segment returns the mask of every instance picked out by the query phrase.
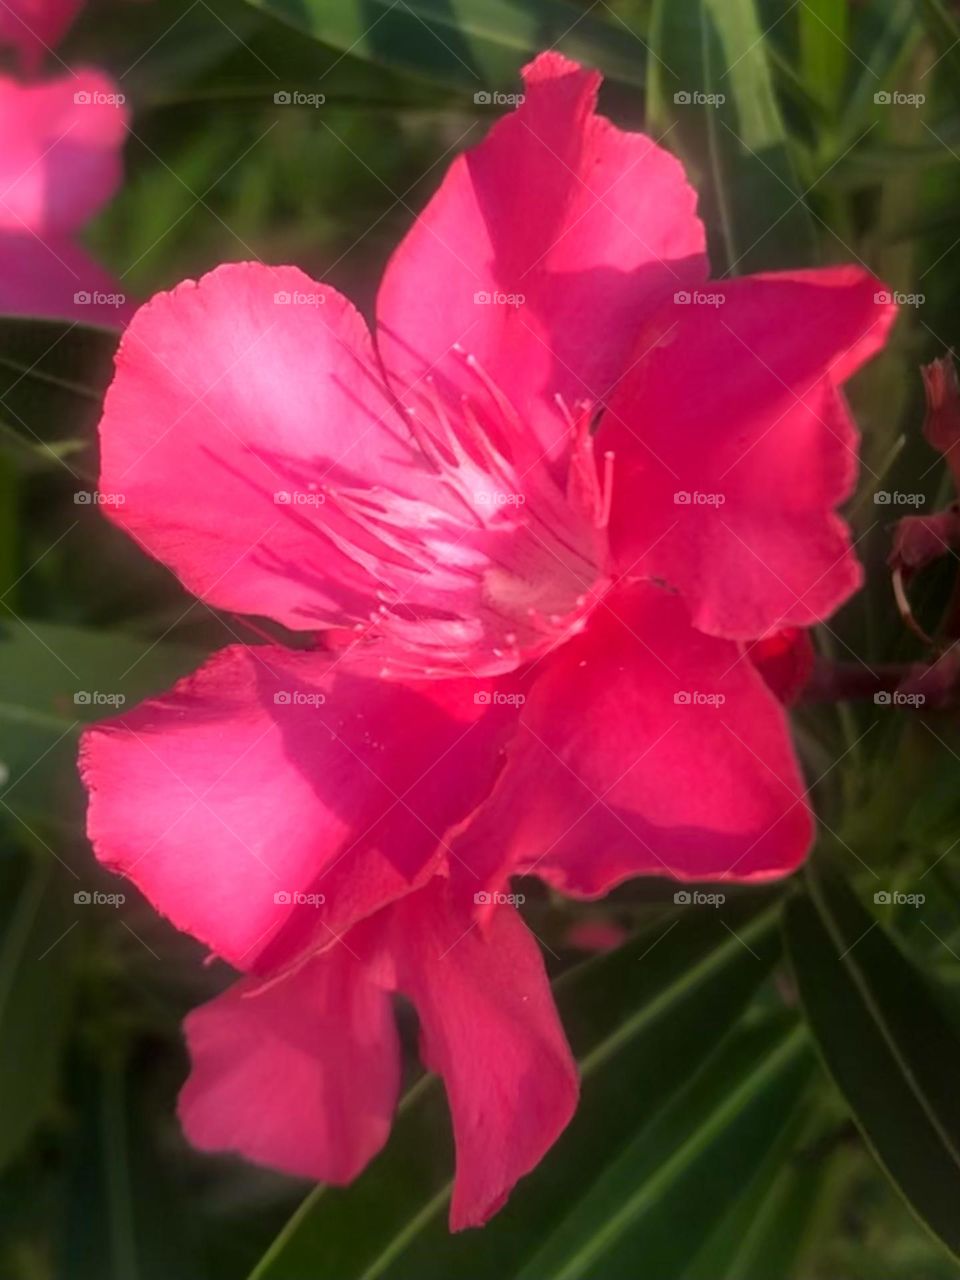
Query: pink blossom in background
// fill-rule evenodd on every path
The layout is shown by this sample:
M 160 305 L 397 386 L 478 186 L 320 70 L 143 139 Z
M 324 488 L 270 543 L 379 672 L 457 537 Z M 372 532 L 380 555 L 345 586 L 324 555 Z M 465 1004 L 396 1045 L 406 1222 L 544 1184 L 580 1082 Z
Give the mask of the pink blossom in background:
M 91 323 L 118 325 L 132 313 L 132 306 L 117 300 L 123 289 L 81 246 L 78 233 L 116 193 L 122 178 L 121 149 L 126 136 L 128 113 L 117 86 L 101 71 L 84 68 L 55 78 L 26 84 L 0 76 L 0 313 L 60 317 Z
M 16 50 L 24 69 L 30 73 L 36 72 L 46 55 L 51 52 L 65 34 L 83 5 L 83 0 L 5 0 L 0 7 L 0 48 L 8 46 Z
M 289 267 L 230 265 L 148 302 L 124 334 L 101 426 L 101 492 L 124 495 L 108 514 L 211 607 L 271 619 L 317 643 L 311 649 L 232 645 L 167 694 L 86 732 L 80 766 L 90 797 L 88 831 L 101 862 L 133 879 L 158 909 L 245 975 L 186 1023 L 193 1068 L 180 1104 L 193 1143 L 329 1182 L 349 1182 L 387 1139 L 398 1086 L 399 1053 L 389 996 L 401 991 L 420 1014 L 423 1062 L 444 1077 L 458 1149 L 451 1227 L 482 1224 L 557 1138 L 575 1108 L 577 1081 L 535 942 L 510 899 L 510 877 L 522 871 L 576 897 L 597 897 L 631 876 L 763 881 L 790 873 L 810 847 L 812 821 L 782 702 L 797 685 L 804 628 L 829 615 L 859 584 L 859 569 L 837 507 L 853 489 L 857 439 L 839 385 L 882 344 L 893 317 L 869 275 L 850 267 L 709 282 L 702 226 L 679 162 L 643 135 L 622 132 L 593 112 L 600 76 L 547 53 L 525 70 L 527 99 L 453 166 L 390 262 L 378 297 L 376 337 L 344 296 Z
M 567 945 L 586 952 L 607 952 L 615 949 L 628 940 L 629 934 L 626 928 L 616 922 L 600 918 L 594 918 L 576 922 L 568 929 L 565 939 Z

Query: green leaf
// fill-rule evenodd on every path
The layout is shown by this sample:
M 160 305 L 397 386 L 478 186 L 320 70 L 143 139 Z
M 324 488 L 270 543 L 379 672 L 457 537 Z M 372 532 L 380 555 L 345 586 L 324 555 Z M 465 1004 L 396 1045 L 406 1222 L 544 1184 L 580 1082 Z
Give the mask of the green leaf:
M 833 1187 L 833 1166 L 817 1148 L 828 1134 L 823 1116 L 816 1111 L 814 1089 L 799 1092 L 795 1106 L 784 1114 L 784 1123 L 769 1153 L 706 1242 L 682 1280 L 717 1280 L 718 1275 L 734 1280 L 766 1280 L 800 1276 L 799 1265 L 819 1224 L 819 1208 Z
M 25 877 L 8 852 L 0 864 L 2 924 L 0 928 L 0 1168 L 18 1154 L 50 1106 L 57 1087 L 60 1060 L 72 1003 L 73 925 L 66 914 L 67 889 L 51 860 L 35 858 Z
M 110 1055 L 117 1060 L 93 1062 L 78 1053 L 71 1077 L 78 1120 L 67 1170 L 68 1201 L 61 1213 L 57 1280 L 169 1280 L 173 1277 L 191 1278 L 205 1274 L 196 1255 L 189 1201 L 178 1185 L 171 1158 L 177 1150 L 162 1150 L 153 1101 L 132 1071 L 126 1069 L 118 1054 Z
M 794 174 L 787 132 L 774 89 L 769 51 L 753 0 L 692 0 L 683 6 L 672 0 L 654 0 L 647 104 L 655 133 L 685 158 L 700 192 L 712 242 L 714 275 L 805 264 L 813 260 L 815 241 L 812 221 Z
M 960 24 L 942 0 L 917 0 L 928 33 L 937 53 L 937 63 L 947 87 L 956 100 L 960 100 Z
M 756 913 L 762 901 L 751 894 L 744 903 L 718 911 L 689 908 L 611 953 L 571 969 L 555 986 L 560 1013 L 581 1066 L 583 1093 L 577 1115 L 554 1148 L 482 1232 L 450 1236 L 445 1216 L 453 1163 L 445 1101 L 438 1081 L 426 1077 L 405 1097 L 388 1148 L 348 1191 L 321 1188 L 311 1194 L 254 1271 L 252 1280 L 348 1280 L 362 1276 L 439 1280 L 455 1275 L 513 1275 L 536 1250 L 550 1230 L 580 1202 L 592 1183 L 613 1165 L 657 1108 L 681 1088 L 727 1031 L 770 970 L 777 954 L 775 912 Z
M 517 1276 L 519 1280 L 589 1280 L 596 1276 L 629 1275 L 640 1265 L 653 1276 L 675 1276 L 690 1261 L 704 1237 L 729 1205 L 730 1189 L 748 1181 L 779 1136 L 780 1127 L 809 1078 L 811 1064 L 803 1028 L 776 1022 L 742 1031 L 727 1039 L 702 1065 L 693 1081 L 648 1125 L 643 1127 Z
M 848 10 L 847 0 L 806 0 L 799 8 L 798 19 L 801 66 L 805 82 L 820 103 L 832 110 L 838 106 L 843 93 L 849 53 Z
M 53 462 L 79 443 L 92 440 L 104 393 L 111 377 L 118 334 L 112 330 L 49 319 L 0 317 L 0 430 Z
M 514 84 L 520 67 L 543 49 L 554 49 L 605 72 L 612 80 L 635 86 L 643 81 L 643 44 L 620 20 L 607 23 L 562 0 L 401 0 L 336 0 L 250 0 L 260 8 L 319 41 L 358 58 L 419 75 L 475 94 Z
M 912 146 L 885 144 L 861 148 L 852 152 L 833 169 L 825 180 L 825 186 L 832 188 L 860 188 L 890 180 L 897 181 L 906 176 L 955 165 L 956 158 L 939 142 L 929 146 Z M 960 145 L 955 127 L 944 140 L 955 146 Z M 954 221 L 957 219 L 954 205 Z
M 915 46 L 919 31 L 916 10 L 916 0 L 873 0 L 858 17 L 851 40 L 855 76 L 845 103 L 842 135 L 837 144 L 841 153 L 852 143 L 876 117 L 874 93 L 895 88 L 899 70 Z
M 34 819 L 61 824 L 77 819 L 83 807 L 76 771 L 76 734 L 84 723 L 114 715 L 150 694 L 161 692 L 200 663 L 202 653 L 189 647 L 129 635 L 18 619 L 0 625 L 0 814 L 5 819 L 11 812 L 31 823 Z
M 960 1058 L 960 1038 L 920 973 L 878 922 L 834 872 L 811 868 L 807 876 L 808 893 L 788 903 L 785 920 L 788 947 L 804 1010 L 826 1064 L 844 1096 L 870 1148 L 920 1219 L 956 1254 L 960 1249 L 960 1098 L 956 1086 L 956 1065 Z

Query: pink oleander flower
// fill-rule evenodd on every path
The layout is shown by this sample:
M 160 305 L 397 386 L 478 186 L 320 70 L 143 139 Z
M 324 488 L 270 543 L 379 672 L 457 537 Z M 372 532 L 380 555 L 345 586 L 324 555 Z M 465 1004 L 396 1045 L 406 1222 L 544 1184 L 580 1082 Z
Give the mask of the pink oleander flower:
M 36 72 L 44 57 L 63 37 L 83 5 L 83 0 L 5 0 L 0 9 L 0 47 L 9 46 L 16 51 L 25 70 L 30 73 Z
M 122 181 L 121 148 L 126 135 L 127 113 L 122 96 L 107 75 L 93 69 L 79 69 L 74 73 L 27 84 L 0 76 L 0 313 L 56 317 L 117 326 L 132 313 L 132 308 L 120 300 L 122 289 L 76 240 L 79 231 L 112 197 Z
M 101 862 L 132 879 L 161 911 L 245 975 L 186 1022 L 193 1069 L 180 1100 L 185 1133 L 200 1149 L 231 1150 L 280 1169 L 338 1183 L 353 1179 L 386 1140 L 396 1099 L 400 1058 L 389 995 L 401 991 L 418 1009 L 425 1064 L 444 1077 L 458 1149 L 451 1227 L 482 1224 L 551 1145 L 574 1112 L 578 1084 L 536 945 L 507 893 L 511 874 L 535 874 L 572 896 L 597 897 L 632 875 L 764 881 L 795 869 L 811 843 L 811 817 L 783 706 L 766 682 L 796 685 L 802 630 L 831 613 L 859 584 L 859 570 L 837 508 L 855 483 L 856 433 L 838 387 L 884 341 L 893 309 L 875 303 L 876 281 L 855 267 L 708 282 L 703 230 L 679 162 L 643 135 L 622 132 L 593 111 L 600 76 L 551 53 L 526 68 L 526 101 L 456 162 L 390 262 L 378 296 L 376 340 L 346 298 L 289 267 L 230 265 L 151 300 L 124 334 L 101 425 L 102 491 L 124 496 L 108 513 L 210 607 L 271 619 L 315 642 L 311 648 L 231 645 L 168 694 L 86 732 L 80 765 L 90 796 L 88 831 Z

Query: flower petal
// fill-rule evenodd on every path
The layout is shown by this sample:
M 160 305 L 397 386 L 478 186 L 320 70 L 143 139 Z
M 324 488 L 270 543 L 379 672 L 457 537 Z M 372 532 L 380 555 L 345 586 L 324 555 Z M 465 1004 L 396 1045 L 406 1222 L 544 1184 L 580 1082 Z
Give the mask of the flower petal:
M 290 1174 L 342 1185 L 354 1179 L 383 1145 L 389 1133 L 399 1085 L 400 1052 L 390 995 L 368 981 L 344 948 L 340 947 L 267 988 L 247 978 L 190 1014 L 184 1024 L 193 1068 L 179 1098 L 179 1115 L 189 1142 L 203 1151 L 229 1151 Z
M 154 298 L 137 313 L 123 337 L 100 428 L 102 459 L 101 490 L 124 498 L 108 512 L 151 553 L 168 564 L 191 591 L 218 607 L 270 616 L 296 630 L 347 624 L 376 612 L 385 589 L 408 584 L 422 568 L 369 532 L 373 514 L 367 508 L 353 516 L 343 509 L 357 491 L 409 492 L 434 480 L 421 465 L 382 384 L 366 325 L 351 304 L 334 290 L 316 284 L 297 269 L 234 263 Z
M 695 214 L 695 198 L 678 161 L 643 134 L 622 132 L 593 110 L 601 77 L 554 53 L 545 53 L 524 70 L 525 101 L 495 124 L 484 143 L 454 160 L 440 188 L 391 259 L 378 298 L 378 342 L 385 367 L 399 389 L 415 384 L 433 369 L 458 391 L 476 395 L 476 384 L 462 362 L 448 356 L 452 344 L 460 343 L 486 368 L 523 417 L 533 422 L 544 447 L 554 452 L 566 435 L 566 425 L 553 397 L 559 392 L 570 408 L 579 400 L 600 401 L 615 383 L 632 348 L 638 322 L 664 298 L 705 278 L 704 232 Z
M 425 1064 L 443 1077 L 451 1110 L 457 1151 L 456 1178 L 450 1214 L 451 1230 L 484 1224 L 503 1204 L 517 1180 L 534 1168 L 568 1123 L 575 1109 L 578 1091 L 577 1071 L 560 1025 L 537 944 L 512 905 L 494 906 L 487 931 L 473 929 L 469 912 L 453 904 L 448 885 L 439 879 L 392 907 L 392 936 L 399 989 L 415 1004 L 422 1025 L 421 1050 Z
M 28 86 L 0 76 L 0 230 L 58 236 L 79 229 L 113 196 L 121 181 L 121 147 L 126 135 L 127 111 L 116 85 L 100 71 L 82 68 L 78 72 Z
M 496 472 L 503 460 L 492 450 L 471 455 L 452 428 L 441 446 L 424 424 L 402 419 L 382 381 L 364 322 L 347 301 L 294 269 L 231 265 L 153 299 L 137 313 L 123 337 L 100 428 L 102 465 L 99 490 L 112 498 L 104 510 L 210 605 L 269 616 L 297 630 L 326 629 L 350 669 L 399 678 L 508 672 L 556 641 L 557 628 L 583 607 L 603 536 L 582 512 L 578 523 L 554 479 L 521 494 L 502 494 Z M 554 548 L 561 545 L 573 562 L 569 570 Z
M 130 317 L 133 309 L 120 282 L 111 277 L 85 250 L 67 238 L 0 231 L 0 314 L 48 317 L 71 320 L 81 323 L 119 327 Z
M 328 946 L 353 923 L 414 888 L 445 854 L 445 834 L 486 796 L 500 766 L 501 738 L 516 717 L 516 707 L 492 699 L 489 683 L 453 680 L 406 685 L 345 675 L 329 656 L 264 647 L 225 649 L 167 694 L 86 732 L 81 745 L 81 772 L 89 793 L 88 832 L 101 862 L 132 879 L 158 909 L 239 968 L 272 971 L 306 950 Z
M 667 307 L 641 342 L 645 353 L 622 383 L 600 428 L 598 446 L 616 453 L 611 541 L 623 573 L 664 579 L 688 599 L 694 625 L 715 635 L 750 640 L 790 625 L 808 625 L 829 615 L 860 583 L 860 569 L 850 546 L 849 531 L 834 510 L 851 493 L 857 470 L 856 431 L 837 387 L 882 345 L 895 314 L 875 280 L 857 268 L 834 269 L 746 278 L 710 286 L 722 302 Z
M 652 585 L 637 585 L 602 607 L 586 631 L 545 662 L 526 702 L 507 763 L 488 802 L 482 805 L 456 845 L 456 852 L 485 876 L 485 887 L 494 891 L 509 872 L 535 873 L 571 895 L 598 896 L 632 875 L 665 875 L 678 880 L 764 880 L 791 872 L 806 855 L 812 832 L 804 785 L 792 750 L 785 713 L 748 658 L 735 645 L 695 631 L 679 599 Z
M 8 45 L 17 49 L 26 69 L 32 72 L 42 63 L 45 53 L 58 43 L 82 6 L 82 0 L 6 0 L 0 8 L 0 45 Z

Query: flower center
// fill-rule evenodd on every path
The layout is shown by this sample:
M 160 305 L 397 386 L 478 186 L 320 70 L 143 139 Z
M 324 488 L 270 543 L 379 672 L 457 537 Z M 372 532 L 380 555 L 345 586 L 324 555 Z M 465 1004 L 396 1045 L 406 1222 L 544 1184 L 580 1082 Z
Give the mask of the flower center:
M 569 433 L 564 474 L 550 462 L 539 438 L 476 358 L 454 347 L 469 372 L 467 393 L 451 394 L 428 375 L 407 394 L 402 409 L 421 457 L 437 483 L 429 505 L 398 495 L 366 497 L 341 490 L 330 492 L 339 510 L 352 516 L 355 553 L 361 552 L 361 534 L 379 544 L 378 553 L 407 574 L 403 585 L 378 591 L 381 603 L 375 614 L 355 626 L 350 645 L 353 666 L 357 647 L 388 640 L 389 656 L 377 671 L 384 676 L 488 675 L 506 672 L 545 653 L 579 631 L 606 585 L 607 533 L 613 477 L 613 457 L 606 455 L 601 480 L 594 455 L 590 405 L 557 403 Z M 341 529 L 339 546 L 347 546 L 348 532 Z

